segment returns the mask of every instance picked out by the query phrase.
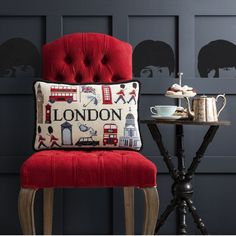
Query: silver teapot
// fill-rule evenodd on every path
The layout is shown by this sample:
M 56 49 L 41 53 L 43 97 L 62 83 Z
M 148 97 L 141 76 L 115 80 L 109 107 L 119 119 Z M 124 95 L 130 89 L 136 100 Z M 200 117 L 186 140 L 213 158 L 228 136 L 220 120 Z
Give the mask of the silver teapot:
M 226 104 L 226 96 L 221 94 L 216 97 L 208 97 L 204 95 L 199 97 L 194 98 L 192 102 L 192 106 L 193 110 L 191 108 L 190 102 L 188 98 L 186 98 L 187 100 L 189 117 L 190 116 L 191 118 L 192 116 L 194 121 L 205 122 L 214 122 L 218 121 L 218 117 L 221 112 L 224 108 Z M 223 100 L 222 106 L 221 107 L 217 113 L 216 103 L 217 103 L 219 98 L 222 98 Z

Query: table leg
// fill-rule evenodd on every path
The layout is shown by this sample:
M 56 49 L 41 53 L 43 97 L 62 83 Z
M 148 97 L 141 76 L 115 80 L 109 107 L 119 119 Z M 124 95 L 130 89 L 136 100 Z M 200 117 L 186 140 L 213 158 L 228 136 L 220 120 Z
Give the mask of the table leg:
M 185 200 L 181 200 L 178 205 L 178 221 L 177 230 L 179 235 L 186 235 L 187 233 L 187 225 L 186 221 L 187 209 L 187 205 Z
M 203 157 L 204 154 L 208 146 L 213 139 L 215 135 L 217 130 L 218 130 L 219 126 L 210 126 L 210 128 L 208 130 L 200 147 L 196 153 L 196 156 L 194 157 L 192 162 L 187 172 L 186 177 L 187 180 L 191 180 L 196 170 L 196 169 L 200 162 Z
M 176 154 L 178 161 L 178 168 L 179 176 L 180 180 L 184 180 L 185 176 L 185 162 L 184 149 L 183 136 L 184 138 L 183 126 L 181 125 L 176 125 Z
M 194 221 L 201 232 L 202 234 L 207 235 L 208 233 L 205 225 L 202 220 L 197 213 L 195 206 L 193 205 L 193 201 L 190 199 L 186 199 L 186 201 L 189 211 L 191 214 L 194 220 Z
M 156 124 L 148 124 L 148 127 L 151 133 L 153 138 L 156 143 L 165 162 L 170 174 L 174 181 L 172 188 L 172 193 L 174 197 L 163 213 L 158 221 L 156 226 L 155 235 L 173 210 L 178 206 L 178 233 L 183 235 L 187 233 L 186 215 L 188 209 L 191 214 L 198 228 L 202 234 L 207 234 L 207 230 L 202 220 L 197 213 L 196 209 L 193 205 L 192 199 L 193 191 L 191 181 L 200 162 L 208 146 L 213 139 L 219 126 L 210 126 L 205 136 L 201 145 L 196 153 L 196 155 L 186 173 L 185 168 L 185 161 L 183 144 L 183 140 L 184 134 L 182 125 L 176 125 L 176 155 L 178 159 L 178 171 L 177 171 L 167 150 L 164 146 L 163 143 L 161 134 Z
M 184 146 L 184 141 L 183 143 L 184 133 L 183 126 L 181 125 L 176 125 L 176 154 L 178 161 L 178 170 L 180 182 L 183 182 L 185 178 L 185 165 Z M 173 193 L 179 196 L 176 196 L 181 199 L 178 204 L 177 219 L 177 230 L 178 234 L 182 235 L 186 235 L 187 233 L 187 225 L 186 220 L 187 210 L 187 206 L 186 201 L 182 200 L 183 190 L 187 187 L 184 185 L 181 186 L 184 187 L 178 190 L 180 191 Z M 190 194 L 189 191 L 185 191 L 189 197 L 192 195 L 192 191 Z
M 160 217 L 160 218 L 157 222 L 155 230 L 155 234 L 157 234 L 158 231 L 164 223 L 165 221 L 173 210 L 174 210 L 177 204 L 177 199 L 173 198 L 170 203 L 167 207 L 165 211 L 164 211 Z
M 148 127 L 151 133 L 153 138 L 158 146 L 164 161 L 165 162 L 171 176 L 174 180 L 177 180 L 179 178 L 178 173 L 167 150 L 163 145 L 162 136 L 156 124 L 148 124 Z

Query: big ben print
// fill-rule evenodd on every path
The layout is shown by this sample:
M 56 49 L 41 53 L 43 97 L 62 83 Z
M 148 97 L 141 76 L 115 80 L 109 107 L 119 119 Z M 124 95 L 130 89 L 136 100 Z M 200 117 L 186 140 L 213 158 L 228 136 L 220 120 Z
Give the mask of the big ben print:
M 43 122 L 43 109 L 44 97 L 42 93 L 40 83 L 37 88 L 37 92 L 36 96 L 37 102 L 37 119 L 39 124 L 42 124 Z

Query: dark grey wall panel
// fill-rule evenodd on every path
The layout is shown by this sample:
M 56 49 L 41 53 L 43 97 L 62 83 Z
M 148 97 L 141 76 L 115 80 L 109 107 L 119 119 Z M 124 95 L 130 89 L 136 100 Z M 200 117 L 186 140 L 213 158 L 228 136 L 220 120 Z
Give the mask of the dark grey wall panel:
M 234 55 L 234 49 L 236 52 L 236 39 L 235 35 L 236 29 L 236 16 L 196 16 L 195 21 L 195 52 L 196 58 L 195 62 L 196 74 L 199 78 L 199 70 L 197 70 L 197 65 L 200 59 L 201 63 L 202 57 L 198 58 L 200 49 L 205 46 L 211 42 L 218 40 L 218 43 L 214 49 L 214 55 L 211 56 L 212 47 L 215 45 L 213 44 L 211 48 L 211 46 L 208 45 L 208 51 L 206 47 L 205 57 L 208 61 L 208 65 L 216 61 L 215 66 L 221 66 L 220 71 L 220 75 L 217 77 L 228 78 L 236 78 L 235 68 L 230 67 L 234 67 L 234 63 L 235 59 L 232 57 L 232 63 L 229 59 L 231 51 Z M 210 78 L 214 77 L 214 72 L 213 70 L 208 73 L 208 76 L 204 76 Z M 229 60 L 230 63 L 226 62 Z
M 0 41 L 0 77 L 26 77 L 41 76 L 41 48 L 45 41 L 45 17 L 41 16 L 0 16 L 0 34 L 2 35 Z
M 0 124 L 2 134 L 0 138 L 0 142 L 6 144 L 1 146 L 0 153 L 0 159 L 2 155 L 3 156 L 21 156 L 26 155 L 32 152 L 32 142 L 34 134 L 34 104 L 33 97 L 29 95 L 30 96 L 11 96 L 0 96 L 1 114 L 1 126 Z
M 209 231 L 213 234 L 235 234 L 235 222 L 233 217 L 231 217 L 235 211 L 235 205 L 234 200 L 236 196 L 236 190 L 231 186 L 234 186 L 235 180 L 235 175 L 198 175 L 195 180 L 195 198 L 196 208 L 197 206 L 200 213 L 204 216 L 204 220 L 209 227 Z M 196 230 L 193 234 L 197 233 Z
M 112 189 L 68 189 L 64 191 L 63 197 L 64 203 L 64 218 L 63 216 L 64 224 L 64 234 L 112 234 L 112 210 L 111 212 L 112 204 Z M 95 216 L 98 218 L 95 221 Z M 73 217 L 70 216 L 73 215 Z
M 2 43 L 11 38 L 19 37 L 22 38 L 29 40 L 37 47 L 39 51 L 41 51 L 41 47 L 45 42 L 45 32 L 46 34 L 45 28 L 46 20 L 44 16 L 35 16 L 31 15 L 33 16 L 0 16 L 0 36 L 1 34 L 0 42 Z
M 64 16 L 63 19 L 63 33 L 66 34 L 78 32 L 96 32 L 103 33 L 111 35 L 112 33 L 112 17 L 110 16 Z
M 0 199 L 1 204 L 0 219 L 2 223 L 1 224 L 1 234 L 16 234 L 20 232 L 20 227 L 17 214 L 16 215 L 17 209 L 17 202 L 19 187 L 19 180 L 18 175 L 9 175 L 5 174 L 0 176 L 0 186 L 1 190 Z
M 234 146 L 235 125 L 233 119 L 236 113 L 234 108 L 236 91 L 235 73 L 231 71 L 230 76 L 220 76 L 220 78 L 200 78 L 197 66 L 198 60 L 198 53 L 203 46 L 214 40 L 221 39 L 236 43 L 236 4 L 235 0 L 180 0 L 176 1 L 168 0 L 122 0 L 118 1 L 114 0 L 69 0 L 33 1 L 25 0 L 19 1 L 10 0 L 1 2 L 0 15 L 0 52 L 3 43 L 12 38 L 22 38 L 27 40 L 36 47 L 40 58 L 42 45 L 66 34 L 77 32 L 93 32 L 106 33 L 131 43 L 134 49 L 141 42 L 145 40 L 162 41 L 170 45 L 173 50 L 175 59 L 175 68 L 174 73 L 167 77 L 144 78 L 136 77 L 142 84 L 142 96 L 140 100 L 141 118 L 146 118 L 150 116 L 149 107 L 158 104 L 177 104 L 176 100 L 162 96 L 169 86 L 177 81 L 174 77 L 179 70 L 184 72 L 183 84 L 193 85 L 199 94 L 211 94 L 226 93 L 228 101 L 227 107 L 222 113 L 221 118 L 232 120 L 233 124 L 229 127 L 221 127 L 199 166 L 198 174 L 194 181 L 196 206 L 208 225 L 210 234 L 235 234 L 236 230 L 234 219 L 234 206 L 235 194 L 231 187 L 235 181 L 236 167 L 236 152 Z M 19 188 L 19 169 L 22 163 L 32 152 L 32 142 L 34 131 L 34 117 L 32 85 L 40 76 L 20 72 L 14 76 L 7 78 L 9 68 L 1 69 L 6 61 L 0 54 L 0 126 L 1 132 L 0 165 L 1 209 L 0 218 L 3 223 L 0 229 L 0 234 L 16 234 L 20 233 L 17 211 L 17 196 Z M 124 234 L 123 201 L 123 195 L 121 189 L 62 190 L 58 189 L 55 194 L 54 219 L 53 233 L 58 234 Z M 171 198 L 171 180 L 158 150 L 146 126 L 142 124 L 141 129 L 144 146 L 142 152 L 158 166 L 158 186 L 161 203 L 161 213 Z M 207 129 L 192 126 L 185 128 L 186 159 L 189 165 Z M 163 135 L 163 140 L 173 156 L 173 161 L 176 162 L 175 151 L 174 126 L 162 126 L 160 128 Z M 136 233 L 140 234 L 143 214 L 143 198 L 141 192 L 136 191 Z M 42 194 L 38 193 L 36 200 L 36 216 L 38 233 L 42 233 Z M 176 217 L 174 213 L 159 232 L 163 234 L 174 234 L 176 229 Z M 199 233 L 190 219 L 188 227 L 190 233 L 194 234 Z M 214 224 L 221 221 L 228 223 L 220 224 Z M 15 51 L 11 50 L 13 56 Z
M 168 74 L 166 73 L 160 72 L 162 76 L 167 77 L 175 77 L 175 72 L 178 70 L 177 65 L 178 51 L 176 50 L 177 42 L 177 17 L 165 16 L 129 16 L 129 41 L 133 46 L 135 54 L 133 54 L 133 68 L 134 76 L 142 77 L 141 70 L 145 68 L 147 57 L 150 60 L 148 66 L 153 66 L 166 67 L 172 59 L 168 52 L 164 47 L 170 47 L 170 51 L 173 53 L 174 67 Z M 137 68 L 135 57 L 138 53 L 139 60 L 143 67 L 140 67 L 138 71 L 140 72 L 136 72 L 136 66 Z M 140 44 L 146 42 L 147 40 L 151 40 L 154 42 L 149 42 L 143 49 Z M 156 75 L 152 74 L 147 76 L 149 77 L 156 78 Z M 164 43 L 167 45 L 162 45 Z

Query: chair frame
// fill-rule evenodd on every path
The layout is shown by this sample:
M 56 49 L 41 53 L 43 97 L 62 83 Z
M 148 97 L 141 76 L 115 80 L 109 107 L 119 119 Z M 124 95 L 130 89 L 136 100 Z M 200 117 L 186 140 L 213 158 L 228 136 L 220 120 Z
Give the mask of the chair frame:
M 36 234 L 34 220 L 34 203 L 35 195 L 38 189 L 21 188 L 19 195 L 18 203 L 18 207 L 20 222 L 23 234 L 28 235 L 28 234 L 32 235 Z M 140 188 L 144 194 L 144 199 L 145 207 L 144 212 L 143 235 L 149 235 L 154 234 L 157 219 L 159 210 L 159 198 L 158 193 L 156 187 L 149 187 L 145 188 Z M 54 193 L 54 188 L 44 188 L 43 191 L 43 230 L 44 234 L 48 235 L 52 234 L 53 205 Z M 124 198 L 125 220 L 126 234 L 131 235 L 135 235 L 134 224 L 134 187 L 124 187 Z

